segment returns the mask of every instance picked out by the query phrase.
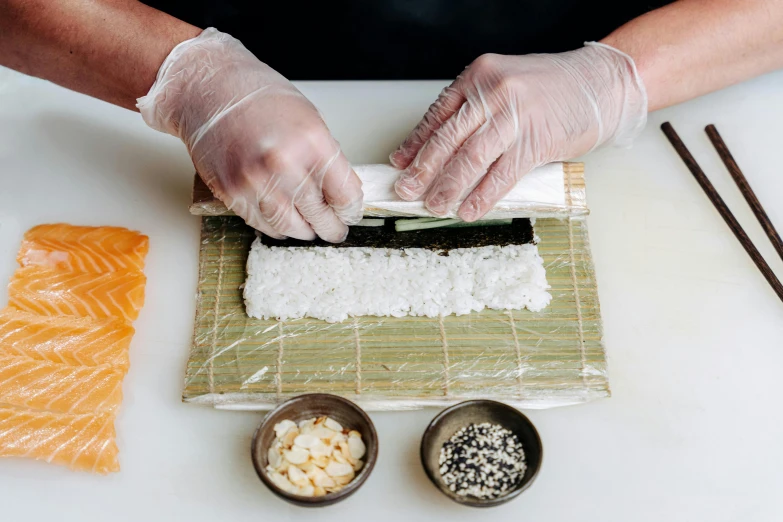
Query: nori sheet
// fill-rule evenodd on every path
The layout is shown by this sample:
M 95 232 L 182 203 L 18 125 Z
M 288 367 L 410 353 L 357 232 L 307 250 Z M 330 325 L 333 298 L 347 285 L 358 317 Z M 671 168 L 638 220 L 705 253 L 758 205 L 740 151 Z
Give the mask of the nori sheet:
M 510 225 L 503 225 L 482 227 L 438 228 L 401 232 L 395 231 L 394 222 L 397 218 L 387 218 L 383 227 L 350 227 L 348 236 L 343 243 L 335 244 L 329 243 L 319 238 L 313 241 L 306 241 L 288 238 L 280 240 L 261 235 L 264 245 L 279 247 L 312 247 L 323 246 L 339 248 L 356 247 L 403 249 L 408 248 L 419 248 L 448 251 L 454 249 L 490 246 L 501 246 L 533 243 L 534 231 L 529 219 L 525 218 L 514 219 Z

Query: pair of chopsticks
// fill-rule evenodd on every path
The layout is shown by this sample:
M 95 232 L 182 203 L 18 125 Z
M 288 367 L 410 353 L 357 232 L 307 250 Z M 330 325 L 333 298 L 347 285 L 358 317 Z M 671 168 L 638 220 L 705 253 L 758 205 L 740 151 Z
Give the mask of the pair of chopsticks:
M 766 262 L 691 154 L 670 123 L 666 122 L 661 125 L 661 129 L 703 190 L 773 289 L 781 300 L 783 300 L 783 285 Z M 783 241 L 773 225 L 755 194 L 714 125 L 710 124 L 705 129 L 706 133 L 741 192 L 779 255 L 783 260 Z

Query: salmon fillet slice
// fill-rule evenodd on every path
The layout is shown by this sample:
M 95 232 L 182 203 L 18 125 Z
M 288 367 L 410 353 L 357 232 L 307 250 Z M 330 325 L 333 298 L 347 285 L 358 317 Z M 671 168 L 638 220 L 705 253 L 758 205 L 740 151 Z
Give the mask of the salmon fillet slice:
M 34 227 L 25 234 L 17 260 L 21 266 L 41 266 L 46 268 L 77 272 L 86 272 L 99 273 L 129 270 L 143 271 L 144 260 L 149 248 L 148 236 L 120 227 L 97 227 L 75 226 L 64 224 L 48 224 Z
M 36 315 L 10 308 L 0 310 L 0 355 L 25 356 L 35 359 L 71 365 L 93 366 L 108 364 L 127 372 L 129 364 L 129 347 L 135 329 L 121 319 L 96 319 L 65 316 L 59 317 L 48 317 Z
M 18 269 L 12 278 L 9 287 L 9 305 L 17 309 L 40 315 L 51 316 L 67 315 L 100 319 L 118 317 L 130 322 L 136 319 L 143 304 L 146 278 L 140 271 L 118 271 L 97 274 L 59 271 L 37 266 L 28 266 Z
M 114 416 L 108 413 L 72 415 L 40 411 L 33 411 L 10 408 L 0 408 L 0 457 L 26 457 L 66 466 L 74 470 L 87 471 L 103 474 L 119 471 L 118 450 L 115 441 Z
M 9 284 L 9 308 L 0 311 L 0 456 L 28 457 L 102 474 L 119 470 L 114 427 L 114 415 L 122 400 L 122 380 L 128 368 L 128 350 L 134 330 L 130 323 L 136 319 L 143 304 L 145 291 L 144 260 L 149 248 L 147 236 L 119 227 L 81 227 L 62 224 L 37 226 L 26 233 L 17 258 L 20 266 Z
M 74 366 L 35 360 L 29 357 L 15 356 L 0 356 L 0 404 L 65 413 L 80 413 L 113 412 L 119 407 L 122 399 L 122 380 L 125 372 L 107 365 L 90 367 Z

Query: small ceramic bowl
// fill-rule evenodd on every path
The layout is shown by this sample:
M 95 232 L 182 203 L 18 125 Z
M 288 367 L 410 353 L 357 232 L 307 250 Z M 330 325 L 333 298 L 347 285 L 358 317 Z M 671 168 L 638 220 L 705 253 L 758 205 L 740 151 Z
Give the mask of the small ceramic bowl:
M 476 507 L 488 507 L 503 504 L 515 498 L 531 485 L 538 473 L 542 462 L 543 452 L 542 444 L 537 431 L 529 419 L 519 411 L 503 403 L 486 400 L 473 400 L 463 402 L 446 409 L 436 416 L 425 431 L 421 442 L 420 451 L 421 461 L 427 475 L 432 482 L 444 495 L 461 504 Z M 438 461 L 442 445 L 462 428 L 474 423 L 479 424 L 484 422 L 501 425 L 515 434 L 522 445 L 525 455 L 526 469 L 524 475 L 515 488 L 505 495 L 494 499 L 480 499 L 468 496 L 458 496 L 447 487 L 441 477 Z
M 335 395 L 325 394 L 306 394 L 294 398 L 280 405 L 266 416 L 254 435 L 251 449 L 253 464 L 260 479 L 277 496 L 293 504 L 308 507 L 319 507 L 333 504 L 343 500 L 357 491 L 364 483 L 371 473 L 377 460 L 378 448 L 378 437 L 372 421 L 364 411 L 351 401 Z M 345 427 L 360 432 L 366 447 L 365 464 L 350 483 L 338 492 L 319 497 L 306 497 L 285 492 L 272 482 L 266 470 L 268 463 L 268 450 L 275 438 L 274 426 L 281 421 L 286 419 L 296 422 L 322 416 L 328 416 Z

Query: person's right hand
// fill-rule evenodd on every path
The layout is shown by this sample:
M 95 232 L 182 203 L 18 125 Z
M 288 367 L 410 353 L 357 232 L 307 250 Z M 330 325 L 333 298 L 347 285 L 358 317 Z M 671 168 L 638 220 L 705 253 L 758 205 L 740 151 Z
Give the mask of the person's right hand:
M 327 241 L 340 242 L 345 239 L 350 225 L 360 221 L 362 214 L 362 196 L 361 183 L 326 126 L 318 111 L 288 80 L 252 55 L 237 39 L 209 28 L 196 38 L 184 42 L 175 48 L 164 62 L 148 95 L 139 99 L 138 107 L 146 123 L 153 128 L 179 137 L 187 146 L 197 171 L 216 196 L 251 226 L 270 236 L 311 240 L 318 236 Z
M 394 187 L 401 199 L 410 201 L 422 198 L 427 209 L 434 215 L 443 217 L 455 215 L 466 221 L 474 221 L 484 216 L 532 169 L 550 162 L 567 160 L 581 155 L 605 143 L 627 144 L 645 127 L 648 98 L 631 56 L 604 44 L 588 43 L 584 48 L 560 54 L 535 54 L 519 56 L 484 55 L 473 62 L 441 95 L 429 109 L 419 124 L 390 158 L 392 165 L 403 170 Z

